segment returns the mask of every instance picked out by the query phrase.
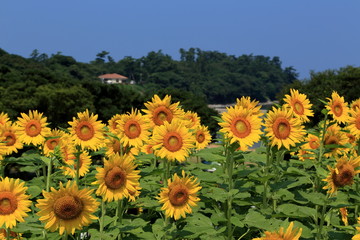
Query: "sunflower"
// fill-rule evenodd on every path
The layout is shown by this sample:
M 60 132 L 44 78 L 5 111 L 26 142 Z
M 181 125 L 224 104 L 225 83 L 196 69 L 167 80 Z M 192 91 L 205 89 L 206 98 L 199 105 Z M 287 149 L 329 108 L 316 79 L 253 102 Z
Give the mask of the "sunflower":
M 131 200 L 133 203 L 140 194 L 140 191 L 142 188 L 138 186 L 134 186 L 134 188 L 137 190 L 133 191 L 129 191 L 129 193 L 128 198 L 130 202 Z
M 104 139 L 103 130 L 104 124 L 101 123 L 101 121 L 97 121 L 98 115 L 94 115 L 93 113 L 89 114 L 89 112 L 86 108 L 86 111 L 77 114 L 78 118 L 73 117 L 73 121 L 68 123 L 72 126 L 69 129 L 72 135 L 74 141 L 76 145 L 80 145 L 83 149 L 87 148 L 93 150 L 97 150 L 102 147 L 102 144 Z
M 266 136 L 268 136 L 271 142 L 272 147 L 273 146 L 277 145 L 279 150 L 283 145 L 286 149 L 290 149 L 291 146 L 296 146 L 294 145 L 302 140 L 305 133 L 304 128 L 301 124 L 301 121 L 297 118 L 293 117 L 291 110 L 284 108 L 277 108 L 273 107 L 273 109 L 268 112 L 265 121 L 265 128 Z
M 0 115 L 0 125 L 4 125 L 6 123 L 10 120 L 7 113 L 1 112 Z
M 104 142 L 106 151 L 105 154 L 107 157 L 111 157 L 113 155 L 127 155 L 132 158 L 130 159 L 135 159 L 134 155 L 138 155 L 139 151 L 138 148 L 132 147 L 127 145 L 127 146 L 122 145 L 119 140 L 113 137 L 107 137 Z
M 291 222 L 288 227 L 285 233 L 284 232 L 284 228 L 282 227 L 281 226 L 279 232 L 273 232 L 265 231 L 265 236 L 263 237 L 257 238 L 253 238 L 253 240 L 299 240 L 300 237 L 302 233 L 302 228 L 297 228 L 293 230 L 293 222 Z
M 46 156 L 50 156 L 54 153 L 55 147 L 59 145 L 61 138 L 62 135 L 64 135 L 64 132 L 60 130 L 56 129 L 53 129 L 49 134 L 45 136 L 47 139 L 44 144 L 43 149 L 44 155 Z
M 348 128 L 351 134 L 359 138 L 360 136 L 360 109 L 359 107 L 356 111 L 352 110 L 350 111 L 350 115 L 348 123 Z
M 25 144 L 31 144 L 38 145 L 42 144 L 45 140 L 45 136 L 49 134 L 51 129 L 47 127 L 48 123 L 47 124 L 47 119 L 46 117 L 42 117 L 43 113 L 38 113 L 37 109 L 33 111 L 30 110 L 28 115 L 24 113 L 21 113 L 21 117 L 18 117 L 18 119 L 17 124 L 21 127 L 18 132 L 19 136 L 19 140 Z
M 32 201 L 28 200 L 30 196 L 25 193 L 28 188 L 23 186 L 26 184 L 18 179 L 14 179 L 6 177 L 1 179 L 0 184 L 0 227 L 12 228 L 16 226 L 18 220 L 20 222 L 25 222 L 24 217 L 29 216 L 25 213 L 30 211 L 31 202 Z
M 91 158 L 88 152 L 85 149 L 79 156 L 79 177 L 81 177 L 85 175 L 89 170 L 91 163 Z M 73 153 L 73 156 L 71 160 L 70 158 L 67 162 L 66 166 L 61 167 L 64 171 L 64 175 L 70 176 L 70 177 L 74 178 L 76 175 L 77 164 L 75 155 Z
M 357 99 L 351 102 L 350 107 L 353 111 L 357 111 L 357 109 L 360 109 L 360 98 Z
M 207 126 L 201 125 L 200 125 L 195 129 L 194 133 L 195 137 L 195 145 L 197 150 L 203 149 L 208 146 L 211 141 L 211 136 Z
M 134 163 L 131 158 L 126 155 L 122 156 L 116 155 L 112 155 L 109 159 L 104 161 L 104 168 L 100 167 L 96 168 L 97 172 L 96 177 L 96 181 L 91 184 L 98 185 L 99 186 L 96 192 L 97 196 L 102 196 L 104 200 L 110 202 L 115 200 L 119 200 L 125 197 L 129 197 L 130 192 L 136 192 L 139 185 L 140 171 L 134 169 L 137 167 Z
M 153 145 L 147 143 L 145 144 L 141 147 L 141 152 L 147 154 L 152 154 L 154 153 L 153 146 Z
M 98 218 L 92 214 L 97 211 L 99 204 L 94 197 L 91 196 L 93 190 L 86 188 L 79 190 L 75 182 L 67 181 L 65 188 L 61 181 L 59 191 L 52 187 L 50 192 L 42 191 L 44 199 L 38 199 L 36 206 L 41 210 L 36 214 L 40 216 L 39 220 L 46 223 L 45 228 L 53 232 L 59 229 L 60 235 L 64 234 L 74 234 L 76 229 L 81 230 L 83 226 L 86 226 L 92 223 L 92 221 Z
M 303 160 L 307 159 L 315 159 L 315 156 L 313 150 L 315 150 L 319 148 L 320 144 L 320 140 L 318 136 L 314 135 L 309 133 L 305 139 L 304 141 L 305 143 L 300 148 L 298 154 L 299 160 L 305 161 Z
M 186 111 L 183 116 L 183 120 L 187 120 L 187 122 L 186 127 L 194 129 L 200 126 L 201 125 L 200 118 L 196 112 L 188 111 Z
M 343 207 L 339 209 L 339 211 L 341 215 L 342 222 L 343 222 L 345 226 L 348 226 L 348 212 L 346 207 Z
M 18 133 L 21 128 L 15 123 L 7 122 L 2 125 L 1 137 L 4 144 L 5 145 L 0 148 L 3 148 L 5 152 L 3 154 L 8 155 L 14 152 L 17 153 L 18 149 L 22 149 L 23 148 L 23 144 L 22 143 L 19 139 Z
M 261 125 L 262 121 L 259 115 L 253 113 L 252 109 L 243 108 L 242 106 L 236 106 L 232 107 L 228 107 L 226 112 L 223 112 L 221 117 L 224 122 L 218 123 L 222 127 L 219 131 L 225 133 L 230 140 L 230 144 L 235 142 L 239 142 L 241 148 L 243 149 L 249 146 L 251 146 L 255 143 L 260 140 L 261 130 Z
M 352 157 L 349 159 L 346 157 L 339 157 L 341 158 L 337 158 L 335 168 L 331 168 L 329 165 L 328 168 L 330 172 L 326 179 L 322 180 L 327 182 L 327 185 L 322 188 L 324 189 L 328 189 L 329 194 L 333 194 L 336 193 L 337 189 L 341 187 L 343 187 L 347 185 L 352 185 L 354 181 L 354 176 L 359 173 L 360 173 L 360 170 L 356 170 L 360 165 L 360 157 Z
M 360 240 L 360 233 L 359 233 L 360 231 L 360 227 L 356 227 L 356 229 L 359 234 L 358 234 L 354 235 L 352 239 L 353 240 Z M 360 224 L 360 217 L 357 218 L 357 223 Z
M 112 116 L 108 122 L 109 131 L 114 134 L 118 134 L 118 127 L 117 129 L 118 124 L 117 121 L 121 119 L 122 115 L 118 114 L 117 114 L 113 116 Z
M 15 239 L 19 240 L 20 239 L 24 239 L 21 236 L 23 235 L 20 233 L 15 232 L 11 231 L 10 232 L 10 237 L 9 239 Z M 7 230 L 3 228 L 1 229 L 0 230 L 0 240 L 6 240 L 8 239 L 7 236 Z
M 77 151 L 73 141 L 72 140 L 71 135 L 67 134 L 65 134 L 60 137 L 60 143 L 61 141 L 60 148 L 60 152 L 62 160 L 65 164 L 69 164 L 70 165 L 74 163 L 76 159 L 76 156 L 73 154 L 77 152 Z
M 296 117 L 300 118 L 301 122 L 308 122 L 310 121 L 308 117 L 311 117 L 315 115 L 311 109 L 312 105 L 305 94 L 299 93 L 299 91 L 294 89 L 290 89 L 290 95 L 285 95 L 284 102 L 285 102 L 284 106 L 292 109 L 293 112 Z
M 175 119 L 170 123 L 165 120 L 164 125 L 156 126 L 153 130 L 153 135 L 150 143 L 149 144 L 153 145 L 154 154 L 162 158 L 166 158 L 171 161 L 177 160 L 181 162 L 185 161 L 189 154 L 190 149 L 194 146 L 194 139 L 191 132 L 185 126 L 185 122 L 179 119 Z
M 344 148 L 331 147 L 331 145 L 343 145 L 347 143 L 348 142 L 348 138 L 345 133 L 346 132 L 341 131 L 341 127 L 336 124 L 333 124 L 327 128 L 324 138 L 324 144 L 325 148 L 327 146 L 328 151 L 323 155 L 328 158 L 333 156 L 334 157 L 342 154 L 347 150 Z
M 327 98 L 329 101 L 327 105 L 326 104 L 326 109 L 328 109 L 330 114 L 334 117 L 332 118 L 339 123 L 346 123 L 348 119 L 349 109 L 346 102 L 345 103 L 344 97 L 340 97 L 336 91 L 333 91 L 332 96 L 331 98 Z
M 165 215 L 170 218 L 174 217 L 175 220 L 177 220 L 181 217 L 185 218 L 187 213 L 191 214 L 193 209 L 190 209 L 198 204 L 196 204 L 200 199 L 196 196 L 201 187 L 197 181 L 197 178 L 190 176 L 186 176 L 184 170 L 182 172 L 182 177 L 178 177 L 176 173 L 173 175 L 173 179 L 168 179 L 168 184 L 166 188 L 162 188 L 157 198 L 159 202 L 163 204 L 161 210 L 165 210 Z
M 171 96 L 167 95 L 162 100 L 158 95 L 154 95 L 151 102 L 144 103 L 144 104 L 147 109 L 143 109 L 143 112 L 150 118 L 152 126 L 158 125 L 163 125 L 164 121 L 171 122 L 174 117 L 180 117 L 182 113 L 182 111 L 178 108 L 179 102 L 171 104 Z
M 260 113 L 261 106 L 259 105 L 259 101 L 253 100 L 248 96 L 247 97 L 243 96 L 239 99 L 237 97 L 236 102 L 236 106 L 242 106 L 243 108 L 251 110 L 251 114 L 255 114 L 256 115 L 260 114 L 262 115 L 261 111 Z
M 121 144 L 137 147 L 141 147 L 148 138 L 150 134 L 150 123 L 149 125 L 150 120 L 145 116 L 144 116 L 137 110 L 131 109 L 131 113 L 122 115 L 121 119 L 117 121 L 118 125 L 117 126 L 120 136 L 119 136 Z

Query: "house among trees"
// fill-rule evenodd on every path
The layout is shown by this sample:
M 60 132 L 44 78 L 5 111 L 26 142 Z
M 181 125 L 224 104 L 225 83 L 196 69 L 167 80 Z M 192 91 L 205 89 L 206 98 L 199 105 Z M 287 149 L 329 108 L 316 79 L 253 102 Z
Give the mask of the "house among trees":
M 97 77 L 103 82 L 101 83 L 114 84 L 127 84 L 129 80 L 128 77 L 119 74 L 113 73 L 109 74 L 104 74 Z

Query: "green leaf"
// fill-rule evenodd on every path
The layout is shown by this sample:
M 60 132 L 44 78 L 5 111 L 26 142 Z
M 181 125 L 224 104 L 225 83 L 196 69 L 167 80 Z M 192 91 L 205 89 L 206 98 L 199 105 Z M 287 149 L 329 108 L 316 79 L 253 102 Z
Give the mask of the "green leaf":
M 281 204 L 283 205 L 279 205 L 277 209 L 277 212 L 280 212 L 289 217 L 301 218 L 304 217 L 313 217 L 313 219 L 316 215 L 316 210 L 313 208 L 306 207 L 293 204 Z
M 29 187 L 28 186 L 27 193 L 31 195 L 31 199 L 32 198 L 36 197 L 41 194 L 42 190 L 41 188 L 35 185 L 33 185 Z

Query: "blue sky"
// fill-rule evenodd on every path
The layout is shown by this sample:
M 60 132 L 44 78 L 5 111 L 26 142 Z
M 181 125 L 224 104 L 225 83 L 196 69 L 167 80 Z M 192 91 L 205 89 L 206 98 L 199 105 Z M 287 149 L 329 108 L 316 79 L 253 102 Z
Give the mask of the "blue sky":
M 232 0 L 217 1 L 211 0 L 184 0 L 180 1 L 150 0 L 69 0 L 55 1 L 41 0 L 27 1 L 5 0 L 0 3 L 0 47 L 10 53 L 28 57 L 34 49 L 50 55 L 59 51 L 66 55 L 73 56 L 77 61 L 88 62 L 95 59 L 96 54 L 106 49 L 117 62 L 125 56 L 137 58 L 147 55 L 148 52 L 161 50 L 175 59 L 179 59 L 179 49 L 199 48 L 203 50 L 213 50 L 237 56 L 244 54 L 279 56 L 283 67 L 293 66 L 300 75 L 300 79 L 308 78 L 310 70 L 321 71 L 328 69 L 336 69 L 350 65 L 360 67 L 360 1 L 356 0 L 339 1 L 335 0 L 250 0 L 252 1 Z

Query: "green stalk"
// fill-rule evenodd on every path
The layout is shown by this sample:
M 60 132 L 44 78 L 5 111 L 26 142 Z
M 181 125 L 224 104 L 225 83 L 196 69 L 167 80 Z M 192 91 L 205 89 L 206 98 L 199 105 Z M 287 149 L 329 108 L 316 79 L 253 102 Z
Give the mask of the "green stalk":
M 102 197 L 101 204 L 101 213 L 100 224 L 100 228 L 99 230 L 102 236 L 103 233 L 104 227 L 104 219 L 106 212 L 105 202 L 103 198 Z
M 50 191 L 51 179 L 52 169 L 52 165 L 53 157 L 50 157 L 50 161 L 48 167 L 47 177 L 46 186 L 46 191 L 48 192 Z
M 267 144 L 266 151 L 266 165 L 264 171 L 264 175 L 267 176 L 269 172 L 270 164 L 271 166 L 270 150 L 270 146 L 271 145 Z M 264 183 L 263 200 L 263 205 L 265 209 L 267 206 L 267 196 L 268 180 L 265 180 Z
M 325 216 L 327 205 L 328 200 L 329 196 L 329 195 L 328 193 L 324 204 L 322 210 L 320 221 L 320 225 L 318 226 L 317 239 L 319 240 L 323 239 L 321 237 L 322 233 L 322 229 L 324 224 Z
M 10 232 L 10 228 L 7 228 L 6 231 L 6 239 L 9 240 L 10 240 L 10 237 L 11 233 Z
M 65 231 L 62 237 L 62 240 L 68 240 L 68 233 Z
M 226 160 L 227 164 L 228 182 L 229 185 L 228 190 L 230 192 L 233 188 L 233 171 L 234 165 L 233 152 L 230 152 L 228 149 L 227 151 L 227 156 Z M 229 196 L 227 200 L 227 212 L 226 217 L 227 215 L 227 227 L 228 239 L 232 239 L 232 225 L 231 221 L 232 203 L 233 197 L 229 194 Z

